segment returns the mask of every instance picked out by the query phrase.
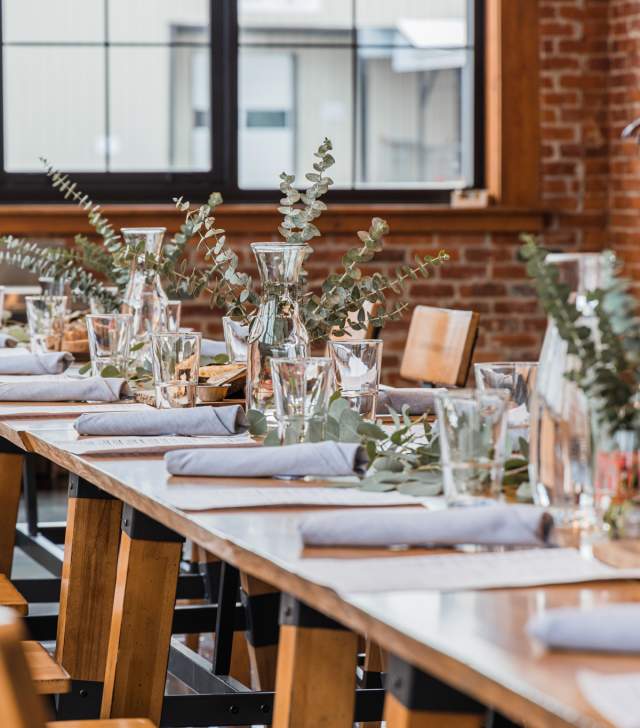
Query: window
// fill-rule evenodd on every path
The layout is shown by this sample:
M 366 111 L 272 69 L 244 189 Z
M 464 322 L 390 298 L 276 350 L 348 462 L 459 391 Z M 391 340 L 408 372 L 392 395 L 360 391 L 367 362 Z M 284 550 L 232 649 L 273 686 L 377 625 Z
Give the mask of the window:
M 102 200 L 168 201 L 176 193 L 203 199 L 212 189 L 220 189 L 227 199 L 271 199 L 281 170 L 293 171 L 300 178 L 309 167 L 313 148 L 327 135 L 333 140 L 337 163 L 332 170 L 337 198 L 447 200 L 450 189 L 481 184 L 482 120 L 480 34 L 481 0 L 167 0 L 2 0 L 2 115 L 0 155 L 0 200 L 53 200 L 38 157 L 46 157 L 57 167 L 73 173 L 85 190 Z

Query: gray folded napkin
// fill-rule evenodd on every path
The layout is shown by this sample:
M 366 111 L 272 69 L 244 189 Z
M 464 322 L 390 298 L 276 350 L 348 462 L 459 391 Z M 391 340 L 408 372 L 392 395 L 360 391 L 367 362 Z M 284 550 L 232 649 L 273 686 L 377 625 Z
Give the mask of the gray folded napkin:
M 355 443 L 327 442 L 297 444 L 278 447 L 258 447 L 239 450 L 227 448 L 179 450 L 167 453 L 165 456 L 168 472 L 173 475 L 224 477 L 260 477 L 283 476 L 303 477 L 307 475 L 333 477 L 357 474 L 362 474 L 366 467 L 366 455 L 364 449 Z
M 111 402 L 119 400 L 126 391 L 126 380 L 118 378 L 104 378 L 99 376 L 86 378 L 74 378 L 62 375 L 56 376 L 41 375 L 43 376 L 17 377 L 11 381 L 0 381 L 0 401 L 32 401 L 53 402 L 76 401 L 96 401 Z
M 11 348 L 16 347 L 18 342 L 14 337 L 6 333 L 0 333 L 0 348 Z
M 246 431 L 247 425 L 244 410 L 238 405 L 219 407 L 203 407 L 179 409 L 155 410 L 140 412 L 107 412 L 82 414 L 73 425 L 80 435 L 121 436 L 129 435 L 152 436 L 166 435 L 189 436 L 224 436 L 237 434 Z
M 401 412 L 404 405 L 408 406 L 410 415 L 421 415 L 428 411 L 435 412 L 435 394 L 446 390 L 442 388 L 397 388 L 381 385 L 379 389 L 377 407 L 377 414 L 385 414 L 391 409 L 397 412 Z
M 32 353 L 22 349 L 10 349 L 0 352 L 0 375 L 29 375 L 60 374 L 65 371 L 74 360 L 73 355 L 67 352 Z
M 484 506 L 454 508 L 436 511 L 421 509 L 398 510 L 394 509 L 372 509 L 310 516 L 301 523 L 300 530 L 305 544 L 322 546 L 327 545 L 378 546 L 408 545 L 413 546 L 470 544 L 483 545 L 523 545 L 540 546 L 549 542 L 553 526 L 553 518 L 541 509 L 531 506 L 488 505 Z
M 585 610 L 578 608 L 560 608 L 547 610 L 533 618 L 527 623 L 527 633 L 537 639 L 550 648 L 573 650 L 640 653 L 640 603 L 617 603 Z
M 218 341 L 203 338 L 201 341 L 201 356 L 213 357 L 222 354 L 227 354 L 227 350 L 225 341 Z

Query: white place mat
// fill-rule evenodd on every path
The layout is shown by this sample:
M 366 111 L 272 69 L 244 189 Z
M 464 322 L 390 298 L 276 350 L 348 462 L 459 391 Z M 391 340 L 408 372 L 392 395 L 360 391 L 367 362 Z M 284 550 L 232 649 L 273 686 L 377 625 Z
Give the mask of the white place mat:
M 503 552 L 480 552 L 408 556 L 395 558 L 365 558 L 345 560 L 326 558 L 308 558 L 299 562 L 299 575 L 343 593 L 428 590 L 450 591 L 537 586 L 588 581 L 628 579 L 640 579 L 640 569 L 617 569 L 583 556 L 574 548 L 540 548 L 536 549 L 522 549 Z
M 188 511 L 200 511 L 235 508 L 286 506 L 387 506 L 420 504 L 420 499 L 395 493 L 370 493 L 350 488 L 316 487 L 247 487 L 239 485 L 235 487 L 190 486 L 172 485 L 163 492 L 162 497 L 176 507 Z
M 58 443 L 58 447 L 74 454 L 86 456 L 119 456 L 125 454 L 161 454 L 172 450 L 181 449 L 223 447 L 253 447 L 261 445 L 246 434 L 230 436 L 136 436 L 90 437 L 81 438 L 76 441 L 64 443 Z
M 69 417 L 84 413 L 126 411 L 132 411 L 144 409 L 151 409 L 148 405 L 139 403 L 129 402 L 131 403 L 116 403 L 52 404 L 30 404 L 26 405 L 16 404 L 0 405 L 0 420 L 15 419 L 26 419 L 44 417 Z
M 640 728 L 640 673 L 604 674 L 588 670 L 578 671 L 577 681 L 581 691 L 586 699 L 601 715 L 618 728 Z

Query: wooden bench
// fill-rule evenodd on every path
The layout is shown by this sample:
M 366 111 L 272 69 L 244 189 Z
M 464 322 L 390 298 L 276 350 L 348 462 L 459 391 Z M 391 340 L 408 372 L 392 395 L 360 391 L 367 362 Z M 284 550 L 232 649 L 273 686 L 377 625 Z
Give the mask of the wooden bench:
M 4 574 L 0 574 L 0 606 L 10 607 L 16 611 L 21 615 L 26 615 L 28 611 L 28 604 L 25 599 Z

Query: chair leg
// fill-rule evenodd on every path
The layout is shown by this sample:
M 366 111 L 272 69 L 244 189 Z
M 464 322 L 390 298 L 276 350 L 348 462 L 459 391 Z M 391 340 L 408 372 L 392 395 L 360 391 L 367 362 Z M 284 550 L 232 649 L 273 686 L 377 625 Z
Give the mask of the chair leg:
M 22 471 L 24 456 L 20 453 L 9 453 L 1 452 L 0 457 L 0 471 L 1 475 L 0 484 L 0 573 L 10 577 L 12 568 L 15 534 L 21 490 L 22 478 Z
M 117 557 L 120 537 L 121 502 L 75 475 L 69 475 L 69 497 L 56 645 L 56 659 L 74 680 L 102 682 L 104 678 L 109 634 L 116 580 Z
M 121 544 L 118 559 L 117 579 L 101 710 L 101 718 L 146 718 L 156 723 L 160 721 L 165 685 L 176 591 L 183 538 L 128 505 L 123 508 Z
M 264 582 L 241 571 L 241 596 L 247 620 L 246 640 L 252 676 L 251 685 L 254 690 L 271 691 L 275 689 L 279 630 L 280 592 Z
M 312 728 L 319 726 L 326 728 L 352 728 L 354 712 L 357 653 L 357 636 L 337 623 L 287 595 L 282 595 L 281 620 L 273 726 L 277 728 Z
M 184 636 L 186 646 L 197 653 L 199 651 L 200 637 L 200 633 L 191 633 Z M 197 544 L 191 542 L 190 546 L 191 564 L 198 564 L 202 561 L 201 550 Z M 181 604 L 196 604 L 203 603 L 205 600 L 197 599 L 185 599 L 180 601 Z M 186 548 L 190 548 L 188 544 Z
M 390 656 L 387 677 L 384 718 L 387 728 L 482 728 L 487 710 L 480 704 L 394 656 Z

